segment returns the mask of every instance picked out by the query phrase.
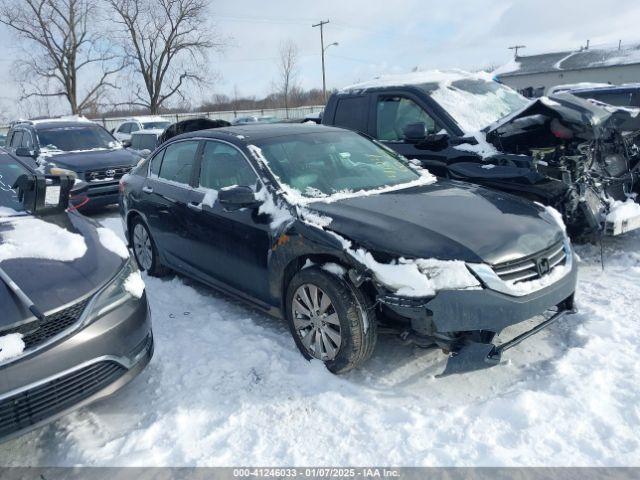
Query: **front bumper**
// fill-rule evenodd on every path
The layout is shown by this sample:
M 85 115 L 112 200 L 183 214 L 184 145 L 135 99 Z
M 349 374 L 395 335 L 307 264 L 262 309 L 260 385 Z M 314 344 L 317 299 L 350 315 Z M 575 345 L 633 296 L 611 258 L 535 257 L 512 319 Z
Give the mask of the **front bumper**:
M 484 338 L 489 340 L 479 344 L 485 346 L 476 354 L 480 359 L 489 356 L 495 346 L 489 342 L 505 328 L 554 309 L 557 316 L 554 321 L 569 313 L 573 313 L 573 297 L 577 281 L 577 263 L 574 258 L 568 273 L 556 282 L 544 288 L 524 296 L 513 296 L 486 288 L 474 290 L 444 290 L 439 292 L 432 298 L 425 299 L 405 298 L 384 294 L 378 296 L 378 301 L 398 316 L 410 321 L 413 332 L 423 338 L 448 339 L 460 338 L 460 341 L 443 342 L 442 346 L 451 352 L 453 358 L 474 343 L 467 341 L 470 332 L 476 333 L 475 338 Z M 488 367 L 497 362 L 486 362 Z M 543 322 L 545 327 L 553 322 Z
M 153 355 L 153 340 L 149 309 L 145 294 L 140 299 L 134 298 L 122 304 L 116 309 L 40 351 L 2 366 L 0 370 L 0 441 L 5 441 L 58 418 L 73 410 L 110 395 L 118 390 L 141 372 Z
M 80 207 L 79 210 L 89 210 L 87 209 L 102 207 L 119 203 L 119 185 L 117 181 L 114 182 L 94 182 L 90 183 L 85 195 L 88 199 L 88 202 Z

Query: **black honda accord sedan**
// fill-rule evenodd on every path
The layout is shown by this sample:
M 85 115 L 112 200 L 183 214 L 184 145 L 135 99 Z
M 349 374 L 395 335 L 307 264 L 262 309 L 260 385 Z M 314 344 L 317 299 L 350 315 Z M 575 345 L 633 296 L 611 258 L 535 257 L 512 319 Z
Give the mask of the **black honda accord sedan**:
M 148 305 L 140 273 L 128 255 L 126 245 L 111 232 L 77 213 L 65 210 L 68 198 L 64 199 L 59 185 L 46 185 L 59 177 L 37 174 L 21 161 L 0 150 L 0 442 L 50 421 L 72 410 L 113 393 L 134 377 L 145 367 L 152 355 L 153 342 Z M 13 187 L 21 179 L 44 186 L 26 192 Z
M 504 351 L 572 311 L 577 272 L 571 245 L 555 212 L 521 199 L 460 182 L 439 180 L 387 148 L 356 133 L 332 127 L 276 124 L 224 128 L 187 133 L 168 141 L 121 181 L 121 216 L 140 268 L 158 276 L 171 269 L 248 301 L 268 313 L 286 318 L 297 346 L 305 357 L 321 359 L 332 372 L 343 372 L 361 364 L 372 354 L 380 326 L 420 346 L 438 346 L 450 353 L 445 373 L 468 371 L 498 363 Z M 505 327 L 545 313 L 537 327 L 497 346 L 491 342 Z

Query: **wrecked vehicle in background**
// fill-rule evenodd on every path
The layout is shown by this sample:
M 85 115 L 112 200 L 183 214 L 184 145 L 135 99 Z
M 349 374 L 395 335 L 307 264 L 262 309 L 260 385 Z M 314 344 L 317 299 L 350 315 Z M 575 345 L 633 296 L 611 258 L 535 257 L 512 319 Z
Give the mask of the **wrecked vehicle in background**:
M 318 358 L 334 373 L 345 372 L 362 364 L 373 353 L 379 324 L 406 341 L 424 347 L 438 346 L 451 354 L 445 373 L 459 373 L 497 364 L 503 352 L 572 311 L 578 265 L 561 221 L 550 209 L 513 196 L 465 183 L 439 179 L 365 136 L 342 129 L 300 124 L 272 124 L 223 128 L 187 133 L 166 142 L 147 160 L 122 179 L 120 207 L 126 234 L 141 269 L 160 276 L 169 268 L 242 299 L 265 312 L 287 320 L 296 345 L 306 358 Z M 498 346 L 491 342 L 503 329 L 541 314 L 548 317 L 534 328 Z
M 551 206 L 561 212 L 571 235 L 577 237 L 599 233 L 617 235 L 640 227 L 640 206 L 633 200 L 639 189 L 639 141 L 640 121 L 636 111 L 595 104 L 568 94 L 559 94 L 551 98 L 543 97 L 532 102 L 509 88 L 491 80 L 488 74 L 471 74 L 460 71 L 437 71 L 387 76 L 345 88 L 331 97 L 323 115 L 322 124 L 340 126 L 367 133 L 408 158 L 417 160 L 436 175 L 467 181 L 507 192 Z

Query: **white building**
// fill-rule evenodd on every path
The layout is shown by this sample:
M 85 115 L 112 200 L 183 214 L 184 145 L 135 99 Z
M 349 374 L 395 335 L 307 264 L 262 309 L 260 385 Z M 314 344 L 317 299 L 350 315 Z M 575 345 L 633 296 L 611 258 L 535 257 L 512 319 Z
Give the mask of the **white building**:
M 640 44 L 627 47 L 603 48 L 588 48 L 575 51 L 569 51 L 526 56 L 518 56 L 513 60 L 494 71 L 497 80 L 521 92 L 526 96 L 539 96 L 545 94 L 550 87 L 567 84 L 587 83 L 600 83 L 616 85 L 631 83 L 640 83 Z

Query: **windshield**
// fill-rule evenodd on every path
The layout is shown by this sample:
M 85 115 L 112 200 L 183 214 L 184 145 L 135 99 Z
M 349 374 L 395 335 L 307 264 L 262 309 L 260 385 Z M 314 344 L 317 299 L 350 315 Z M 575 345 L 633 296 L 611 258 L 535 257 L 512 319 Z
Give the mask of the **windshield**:
M 417 180 L 421 177 L 391 153 L 369 140 L 355 133 L 347 131 L 300 134 L 271 138 L 257 143 L 268 163 L 270 168 L 280 182 L 298 191 L 306 197 L 324 197 L 335 193 L 368 190 L 397 185 Z
M 142 128 L 145 129 L 164 129 L 172 123 L 168 121 L 154 121 L 152 122 L 143 122 L 142 124 Z
M 529 100 L 513 90 L 496 82 L 474 78 L 466 78 L 447 82 L 443 82 L 423 85 L 430 95 L 458 124 L 465 133 L 475 132 L 481 130 L 502 118 L 528 105 Z
M 81 126 L 75 126 L 55 127 L 39 129 L 37 132 L 40 148 L 48 150 L 69 151 L 76 151 L 98 149 L 113 149 L 119 147 L 119 143 L 105 130 L 99 126 L 85 125 Z
M 16 191 L 12 187 L 15 183 L 17 178 L 24 174 L 30 174 L 29 170 L 7 155 L 0 155 L 0 217 L 12 215 L 18 212 L 24 211 L 22 203 L 18 200 Z

